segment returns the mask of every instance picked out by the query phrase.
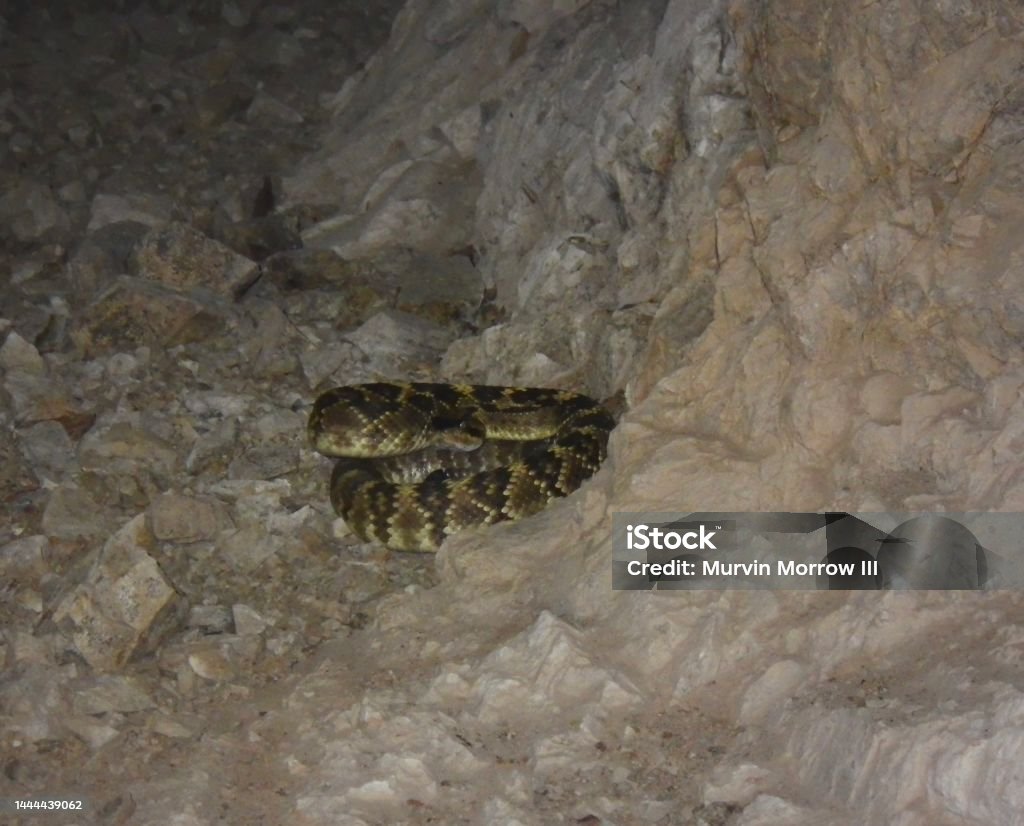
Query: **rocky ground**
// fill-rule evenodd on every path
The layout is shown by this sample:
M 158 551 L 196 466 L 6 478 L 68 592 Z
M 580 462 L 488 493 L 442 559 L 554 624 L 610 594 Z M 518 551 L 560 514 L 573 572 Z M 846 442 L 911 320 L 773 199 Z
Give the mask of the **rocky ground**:
M 371 4 L 125 1 L 117 4 L 0 3 L 0 492 L 7 517 L 0 526 L 0 798 L 84 797 L 82 814 L 2 813 L 9 823 L 596 824 L 1024 824 L 1024 601 L 1018 593 L 612 592 L 611 513 L 703 510 L 1022 511 L 1024 200 L 1024 17 L 1014 2 L 955 5 L 787 3 L 412 0 Z M 328 463 L 304 443 L 306 413 L 320 389 L 379 377 L 564 386 L 614 400 L 623 410 L 605 468 L 577 494 L 525 522 L 459 535 L 436 556 L 392 554 L 353 538 L 326 501 Z

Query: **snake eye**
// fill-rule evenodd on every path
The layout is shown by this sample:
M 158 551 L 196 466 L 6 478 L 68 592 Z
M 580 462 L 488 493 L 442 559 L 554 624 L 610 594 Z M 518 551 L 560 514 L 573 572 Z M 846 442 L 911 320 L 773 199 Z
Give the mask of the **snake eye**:
M 479 418 L 471 414 L 456 416 L 437 416 L 433 418 L 431 424 L 436 434 L 436 444 L 458 450 L 473 450 L 479 447 L 486 439 L 486 428 Z

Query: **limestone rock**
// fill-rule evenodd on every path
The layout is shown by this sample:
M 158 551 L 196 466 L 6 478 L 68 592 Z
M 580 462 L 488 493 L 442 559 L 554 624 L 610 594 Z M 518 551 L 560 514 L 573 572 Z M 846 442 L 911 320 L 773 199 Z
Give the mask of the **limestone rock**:
M 233 315 L 229 305 L 209 295 L 199 297 L 183 293 L 143 279 L 122 275 L 115 279 L 111 286 L 99 295 L 77 322 L 72 336 L 79 345 L 93 353 L 99 353 L 114 349 L 126 349 L 142 345 L 150 345 L 161 349 L 204 339 L 221 330 Z
M 168 492 L 155 499 L 148 511 L 149 525 L 150 529 L 157 540 L 181 543 L 190 543 L 213 539 L 219 531 L 230 525 L 230 519 L 222 507 L 217 502 Z
M 97 671 L 110 671 L 119 668 L 146 643 L 154 644 L 159 640 L 162 618 L 173 609 L 176 597 L 150 553 L 153 539 L 145 524 L 145 516 L 139 515 L 125 525 L 104 544 L 84 582 L 68 594 L 54 611 L 54 621 L 73 643 L 75 651 Z

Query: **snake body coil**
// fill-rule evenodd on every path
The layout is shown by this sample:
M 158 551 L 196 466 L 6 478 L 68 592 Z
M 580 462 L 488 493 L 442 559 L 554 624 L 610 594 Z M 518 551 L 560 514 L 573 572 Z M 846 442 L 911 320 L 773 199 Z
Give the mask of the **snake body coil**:
M 307 427 L 312 446 L 325 455 L 339 457 L 330 481 L 330 497 L 336 511 L 360 538 L 404 551 L 436 551 L 446 536 L 466 528 L 522 518 L 541 511 L 551 500 L 571 493 L 596 471 L 605 457 L 608 435 L 616 423 L 609 412 L 595 401 L 577 393 L 550 389 L 425 383 L 379 383 L 332 388 L 316 398 Z

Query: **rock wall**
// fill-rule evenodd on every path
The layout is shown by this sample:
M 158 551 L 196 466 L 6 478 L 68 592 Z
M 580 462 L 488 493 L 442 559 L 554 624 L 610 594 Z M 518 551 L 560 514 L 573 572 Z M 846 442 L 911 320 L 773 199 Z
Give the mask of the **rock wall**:
M 599 796 L 592 780 L 616 768 L 603 749 L 629 751 L 645 772 L 711 769 L 695 796 L 700 805 L 732 812 L 736 823 L 1016 821 L 1021 789 L 1004 781 L 1020 727 L 978 728 L 982 720 L 1012 717 L 1021 695 L 1001 682 L 1003 642 L 975 649 L 974 638 L 1012 639 L 1021 601 L 1014 595 L 864 594 L 608 594 L 608 513 L 617 510 L 1013 510 L 1020 466 L 1007 441 L 1023 416 L 1014 316 L 1021 273 L 1017 238 L 1021 29 L 1008 6 L 948 15 L 891 4 L 870 12 L 838 4 L 763 6 L 669 3 L 663 8 L 590 4 L 567 16 L 549 7 L 498 15 L 446 52 L 450 60 L 476 67 L 483 52 L 500 64 L 506 52 L 477 44 L 514 23 L 526 29 L 518 59 L 481 70 L 482 90 L 469 105 L 441 79 L 432 103 L 402 123 L 407 145 L 453 116 L 479 130 L 468 144 L 480 174 L 473 231 L 483 277 L 509 318 L 448 348 L 445 371 L 491 381 L 584 381 L 599 393 L 624 389 L 634 405 L 613 437 L 610 465 L 586 492 L 529 524 L 453 540 L 441 555 L 442 585 L 418 605 L 396 604 L 379 626 L 402 636 L 457 602 L 476 623 L 524 613 L 521 603 L 552 609 L 482 662 L 448 672 L 432 684 L 429 701 L 484 729 L 511 719 L 537 735 L 524 746 L 529 768 L 514 782 L 590 790 L 589 811 L 614 822 L 668 817 L 654 788 Z M 725 758 L 710 765 L 620 721 L 652 709 L 711 718 L 711 723 L 682 725 L 684 736 L 710 739 L 734 725 Z M 527 823 L 537 803 L 503 788 L 488 804 Z M 921 661 L 921 646 L 954 630 L 945 650 Z M 444 11 L 411 6 L 427 30 Z M 978 705 L 961 699 L 967 682 L 987 697 Z M 987 755 L 968 781 L 965 767 L 979 751 Z M 393 60 L 405 63 L 400 37 Z

